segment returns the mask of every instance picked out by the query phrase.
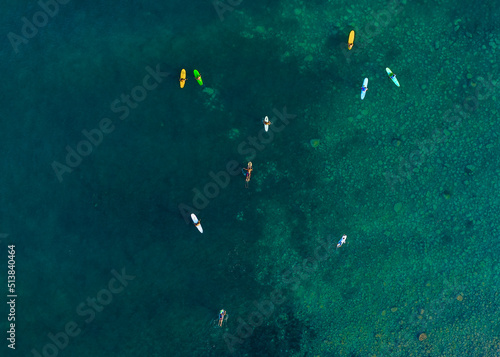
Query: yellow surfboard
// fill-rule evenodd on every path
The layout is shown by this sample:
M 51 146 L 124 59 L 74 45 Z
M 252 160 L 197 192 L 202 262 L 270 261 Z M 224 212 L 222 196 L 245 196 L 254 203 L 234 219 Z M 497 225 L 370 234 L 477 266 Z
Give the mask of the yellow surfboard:
M 356 31 L 352 30 L 349 35 L 348 44 L 348 49 L 350 50 L 352 49 L 355 36 L 355 32 Z
M 186 71 L 187 70 L 183 69 L 181 71 L 179 82 L 180 80 L 180 88 L 184 88 L 185 83 L 186 79 Z

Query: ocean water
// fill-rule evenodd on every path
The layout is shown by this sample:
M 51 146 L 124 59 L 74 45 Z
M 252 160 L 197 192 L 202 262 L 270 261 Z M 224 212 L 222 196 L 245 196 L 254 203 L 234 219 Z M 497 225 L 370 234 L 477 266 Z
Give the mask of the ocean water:
M 500 11 L 497 2 L 415 1 L 269 1 L 265 0 L 123 1 L 115 5 L 102 1 L 20 1 L 2 5 L 2 75 L 0 124 L 0 255 L 2 294 L 3 356 L 500 356 L 499 267 L 499 86 Z M 251 160 L 254 170 L 247 188 L 242 170 Z M 191 212 L 201 219 L 203 235 L 191 224 Z M 9 249 L 15 245 L 15 266 L 9 274 Z M 359 99 L 364 78 L 370 78 L 365 100 Z M 9 292 L 7 276 L 15 270 L 15 289 Z M 346 48 L 350 30 L 356 33 L 352 51 Z M 186 69 L 187 80 L 182 90 L 179 85 L 180 70 Z M 400 88 L 386 75 L 386 66 L 396 74 Z M 264 131 L 262 120 L 267 115 L 272 122 L 268 134 Z M 226 309 L 228 318 L 218 327 L 219 310 Z M 204 85 L 197 84 L 192 70 L 200 71 Z M 337 249 L 337 241 L 345 234 L 347 243 Z

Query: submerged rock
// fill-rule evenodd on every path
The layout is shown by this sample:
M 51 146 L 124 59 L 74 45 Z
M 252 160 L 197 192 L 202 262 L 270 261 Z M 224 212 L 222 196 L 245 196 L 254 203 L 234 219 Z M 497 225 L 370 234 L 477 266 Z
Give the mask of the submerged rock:
M 211 96 L 213 96 L 215 93 L 214 89 L 207 87 L 202 91 L 204 92 Z
M 319 146 L 320 142 L 320 140 L 318 139 L 311 139 L 310 142 L 311 147 L 315 148 Z

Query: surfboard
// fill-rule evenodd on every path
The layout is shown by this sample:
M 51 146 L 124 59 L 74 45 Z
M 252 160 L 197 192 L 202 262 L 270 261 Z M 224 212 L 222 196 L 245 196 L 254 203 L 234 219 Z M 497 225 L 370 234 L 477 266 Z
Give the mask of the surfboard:
M 348 44 L 348 49 L 350 50 L 352 49 L 355 36 L 355 32 L 356 31 L 352 30 L 349 35 Z
M 181 72 L 180 77 L 179 81 L 180 79 L 180 88 L 184 88 L 186 77 L 186 73 L 185 69 L 182 69 Z
M 388 68 L 386 68 L 386 71 L 389 76 L 394 83 L 395 84 L 399 87 L 400 87 L 400 85 L 397 79 L 395 74 Z
M 195 68 L 194 72 L 194 76 L 197 81 L 200 85 L 203 85 L 203 82 L 200 74 Z
M 346 241 L 347 237 L 347 235 L 343 235 L 341 239 L 341 241 L 340 239 L 337 245 L 337 248 L 341 247 Z
M 200 222 L 197 217 L 193 212 L 191 215 L 191 217 L 193 222 L 195 226 L 196 226 L 200 233 L 203 233 L 203 229 Z
M 268 132 L 270 123 L 268 117 L 269 116 L 266 116 L 263 122 L 264 122 L 264 127 L 266 132 Z M 268 124 L 265 123 L 267 122 Z
M 365 98 L 366 92 L 368 88 L 368 78 L 365 78 L 363 83 L 363 87 L 367 89 L 365 90 L 361 89 L 361 100 L 363 100 Z

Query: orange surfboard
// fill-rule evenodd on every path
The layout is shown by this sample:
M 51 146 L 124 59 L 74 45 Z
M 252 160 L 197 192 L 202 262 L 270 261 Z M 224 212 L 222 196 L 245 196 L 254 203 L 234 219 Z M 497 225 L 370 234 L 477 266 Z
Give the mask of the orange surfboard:
M 349 35 L 348 44 L 348 49 L 350 50 L 352 49 L 355 36 L 355 34 L 354 30 L 352 30 Z
M 180 79 L 180 88 L 184 88 L 185 83 L 186 79 L 186 73 L 185 69 L 182 69 L 181 72 L 180 77 L 179 81 Z

